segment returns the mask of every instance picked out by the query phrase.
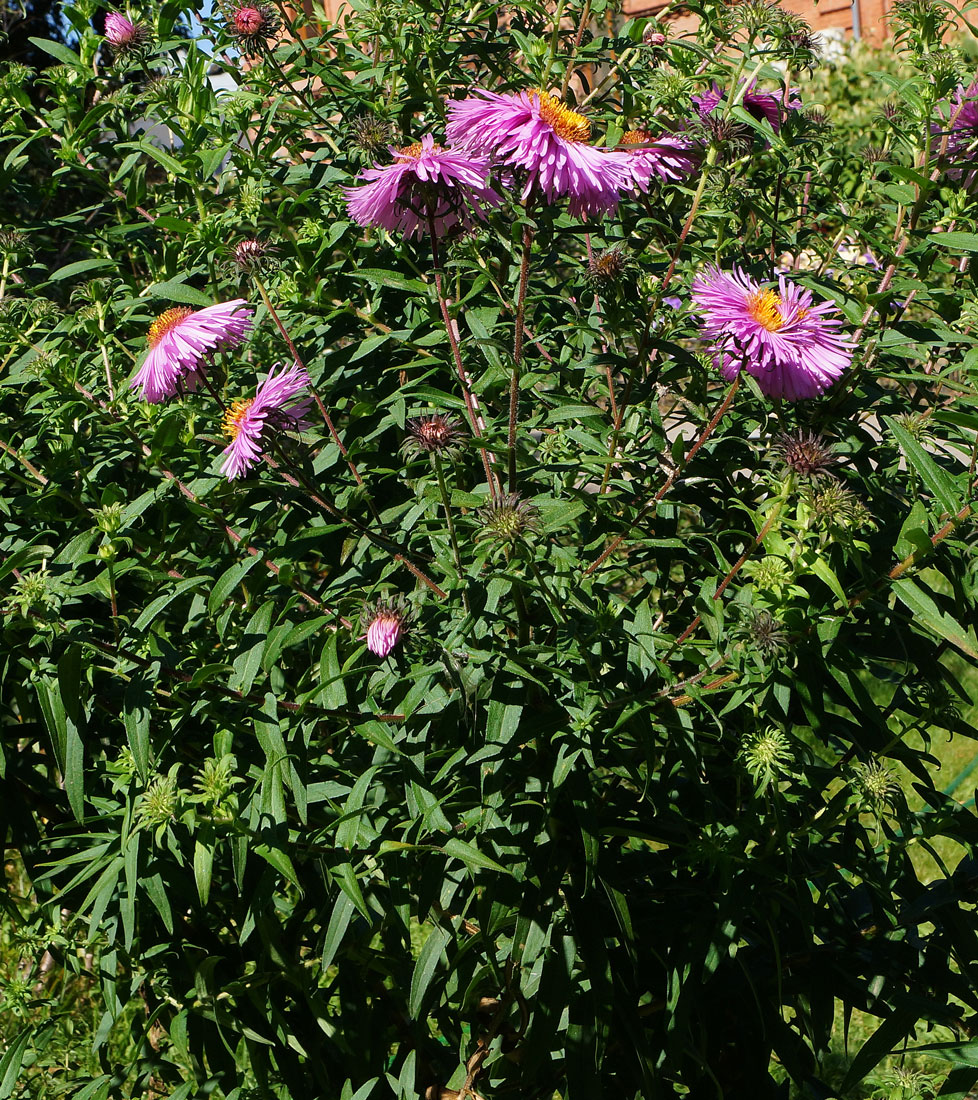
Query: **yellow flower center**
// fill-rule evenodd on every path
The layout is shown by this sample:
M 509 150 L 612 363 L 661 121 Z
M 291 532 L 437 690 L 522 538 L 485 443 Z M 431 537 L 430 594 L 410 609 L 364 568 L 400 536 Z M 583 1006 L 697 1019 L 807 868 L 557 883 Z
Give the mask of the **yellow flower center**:
M 653 140 L 653 136 L 648 130 L 640 129 L 634 129 L 628 131 L 623 134 L 620 140 L 620 144 L 627 145 L 641 145 L 649 143 Z
M 148 340 L 151 347 L 155 346 L 165 335 L 191 315 L 194 311 L 187 307 L 173 307 L 161 314 L 151 323 L 148 334 Z
M 764 291 L 757 291 L 750 295 L 747 301 L 747 311 L 754 320 L 769 332 L 777 332 L 783 327 L 785 320 L 780 310 L 781 300 L 780 295 L 771 289 Z
M 422 143 L 417 142 L 397 150 L 397 158 L 407 160 L 416 160 L 421 156 L 424 151 Z M 443 147 L 436 143 L 432 145 L 429 151 L 434 152 L 440 151 Z
M 586 142 L 590 139 L 591 125 L 587 119 L 569 108 L 557 98 L 541 90 L 530 93 L 531 97 L 536 97 L 539 101 L 541 119 L 549 125 L 559 137 L 571 142 Z
M 222 424 L 222 433 L 233 442 L 238 436 L 241 430 L 243 420 L 255 400 L 251 399 L 236 399 L 225 413 Z

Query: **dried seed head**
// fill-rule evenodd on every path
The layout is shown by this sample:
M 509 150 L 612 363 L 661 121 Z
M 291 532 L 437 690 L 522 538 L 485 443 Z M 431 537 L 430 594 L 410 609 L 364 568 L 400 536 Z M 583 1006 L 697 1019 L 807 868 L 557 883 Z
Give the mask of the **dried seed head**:
M 453 416 L 440 414 L 412 418 L 407 422 L 408 436 L 401 445 L 402 453 L 407 457 L 416 457 L 423 454 L 434 455 L 450 460 L 456 458 L 464 448 L 465 433 L 459 420 Z
M 540 513 L 538 508 L 530 502 L 521 499 L 519 493 L 509 493 L 489 502 L 477 511 L 483 526 L 477 537 L 491 538 L 506 543 L 512 543 L 522 539 L 529 533 L 538 529 Z
M 621 279 L 629 264 L 628 256 L 621 246 L 617 246 L 594 254 L 589 259 L 587 267 L 589 285 L 596 294 L 609 289 Z
M 32 251 L 25 234 L 14 228 L 0 229 L 0 254 L 5 256 L 15 254 L 30 255 Z
M 797 430 L 779 434 L 774 440 L 771 446 L 771 453 L 788 469 L 804 479 L 817 479 L 829 476 L 831 467 L 838 464 L 839 459 L 827 444 L 822 436 L 808 430 Z
M 747 154 L 753 147 L 753 134 L 748 126 L 723 117 L 720 112 L 712 112 L 702 120 L 709 142 L 715 146 L 724 162 L 732 162 Z
M 862 159 L 869 164 L 876 164 L 885 162 L 889 160 L 889 155 L 884 145 L 870 143 L 863 148 L 861 152 Z
M 361 115 L 354 118 L 350 123 L 350 127 L 354 142 L 365 153 L 373 155 L 383 148 L 392 143 L 394 136 L 393 128 L 389 122 L 372 115 Z

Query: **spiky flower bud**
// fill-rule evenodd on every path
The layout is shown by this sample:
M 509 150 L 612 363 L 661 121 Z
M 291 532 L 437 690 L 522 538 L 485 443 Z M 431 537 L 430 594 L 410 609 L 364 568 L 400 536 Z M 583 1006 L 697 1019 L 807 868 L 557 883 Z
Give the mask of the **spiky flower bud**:
M 465 435 L 460 421 L 452 415 L 435 414 L 409 419 L 406 426 L 409 434 L 400 447 L 405 457 L 417 457 L 423 454 L 435 456 L 451 460 L 457 457 L 463 449 Z
M 179 794 L 175 769 L 168 776 L 159 776 L 153 780 L 143 793 L 136 808 L 136 815 L 140 824 L 146 827 L 160 829 L 173 819 L 179 806 Z
M 246 238 L 229 247 L 227 253 L 230 264 L 238 271 L 244 273 L 261 275 L 272 269 L 275 265 L 276 249 L 266 241 L 258 238 Z
M 8 227 L 0 230 L 0 254 L 7 256 L 15 254 L 30 254 L 32 250 L 24 233 L 17 229 Z
M 787 469 L 792 471 L 801 478 L 814 480 L 829 476 L 831 467 L 837 464 L 839 460 L 822 436 L 807 430 L 798 429 L 779 434 L 771 444 L 771 452 Z
M 365 637 L 367 648 L 380 658 L 386 658 L 400 642 L 406 632 L 408 619 L 407 606 L 401 596 L 393 600 L 382 600 L 370 605 L 365 605 L 362 615 L 362 622 L 365 627 L 365 634 L 360 637 Z
M 708 140 L 718 151 L 723 162 L 730 163 L 749 153 L 753 146 L 753 133 L 748 126 L 723 117 L 720 112 L 712 112 L 702 120 Z
M 784 622 L 766 610 L 757 610 L 750 612 L 743 622 L 739 632 L 748 644 L 764 658 L 769 659 L 784 653 L 788 647 L 788 638 Z
M 41 613 L 59 604 L 58 584 L 47 570 L 47 562 L 43 561 L 40 569 L 22 575 L 13 585 L 5 605 L 7 609 L 18 612 L 21 616 L 26 617 L 36 609 Z
M 760 590 L 778 593 L 791 582 L 791 570 L 789 565 L 784 559 L 769 554 L 757 561 L 747 563 L 744 568 L 744 572 L 750 576 L 756 588 Z
M 150 33 L 147 26 L 131 19 L 119 12 L 109 11 L 105 18 L 105 39 L 112 48 L 116 56 L 122 56 L 139 51 L 148 41 Z
M 805 493 L 805 503 L 811 508 L 816 524 L 825 528 L 846 529 L 857 529 L 866 525 L 870 520 L 870 513 L 866 507 L 851 490 L 837 482 L 833 481 L 817 489 L 813 486 Z
M 857 763 L 853 765 L 852 784 L 865 809 L 879 816 L 887 805 L 891 804 L 895 796 L 900 790 L 900 785 L 895 775 L 884 765 L 876 761 Z
M 770 727 L 762 733 L 755 733 L 746 739 L 740 753 L 740 758 L 749 774 L 762 792 L 773 779 L 787 771 L 793 758 L 793 753 L 790 741 L 784 732 L 774 727 Z
M 266 48 L 268 42 L 276 36 L 281 27 L 281 19 L 271 5 L 261 2 L 222 6 L 228 32 L 235 40 L 237 46 L 245 57 L 260 56 Z
M 489 538 L 506 543 L 512 543 L 522 539 L 529 533 L 538 529 L 540 513 L 538 508 L 531 503 L 522 499 L 518 493 L 509 493 L 492 500 L 478 510 L 478 516 L 483 525 L 483 529 L 476 538 Z

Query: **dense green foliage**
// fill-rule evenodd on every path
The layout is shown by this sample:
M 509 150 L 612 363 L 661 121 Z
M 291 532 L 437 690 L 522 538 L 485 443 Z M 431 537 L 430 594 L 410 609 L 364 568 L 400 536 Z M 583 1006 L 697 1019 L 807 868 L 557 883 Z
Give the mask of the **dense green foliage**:
M 978 1079 L 976 872 L 966 854 L 978 838 L 975 814 L 935 785 L 931 739 L 972 735 L 962 680 L 978 662 L 975 536 L 977 203 L 965 179 L 946 176 L 939 121 L 968 74 L 964 55 L 942 43 L 944 6 L 903 0 L 899 56 L 886 70 L 821 69 L 802 27 L 761 3 L 703 9 L 697 34 L 645 45 L 643 19 L 608 37 L 602 3 L 564 3 L 562 23 L 532 2 L 506 14 L 492 4 L 363 4 L 338 26 L 279 37 L 245 66 L 226 22 L 160 5 L 145 52 L 112 59 L 86 0 L 64 7 L 77 41 L 42 45 L 59 63 L 37 75 L 13 65 L 0 75 L 0 249 L 0 598 L 3 607 L 0 832 L 8 849 L 0 1097 L 224 1097 L 622 1097 L 830 1095 L 824 1060 L 837 1010 L 876 1018 L 844 1088 L 928 1027 L 953 1065 L 944 1095 L 963 1096 Z M 523 207 L 511 180 L 486 225 L 439 246 L 353 225 L 341 189 L 387 151 L 444 131 L 445 103 L 472 87 L 564 89 L 609 146 L 629 127 L 686 125 L 705 151 L 694 175 L 623 201 L 617 216 L 579 224 L 560 205 Z M 702 344 L 688 292 L 695 273 L 714 261 L 769 281 L 778 269 L 840 307 L 857 348 L 851 371 L 819 400 L 772 402 L 745 374 L 732 396 Z M 254 335 L 208 368 L 215 387 L 149 406 L 127 388 L 155 316 L 176 303 L 196 308 L 242 296 L 258 309 Z M 222 410 L 289 354 L 285 333 L 308 368 L 336 434 L 317 415 L 240 482 L 220 477 Z M 829 111 L 789 110 L 779 134 L 732 102 L 714 126 L 700 121 L 690 96 L 748 73 L 781 98 L 787 84 Z M 458 356 L 485 417 L 485 434 L 438 460 L 401 447 L 416 416 L 466 413 L 444 305 L 458 330 Z M 365 647 L 366 607 L 382 599 L 406 614 L 404 641 L 383 659 Z M 227 262 L 244 238 L 272 246 L 258 274 Z M 512 461 L 520 500 L 492 508 L 486 467 L 507 484 Z M 790 438 L 818 433 L 826 470 L 807 469 Z M 529 256 L 523 348 L 514 348 L 522 255 Z M 514 363 L 521 386 L 515 450 L 507 444 Z

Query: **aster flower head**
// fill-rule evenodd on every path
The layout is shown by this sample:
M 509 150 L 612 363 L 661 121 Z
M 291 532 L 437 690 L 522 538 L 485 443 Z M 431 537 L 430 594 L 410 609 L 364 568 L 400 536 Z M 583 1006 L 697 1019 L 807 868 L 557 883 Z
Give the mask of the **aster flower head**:
M 415 457 L 424 454 L 441 457 L 451 460 L 457 457 L 464 447 L 464 435 L 461 423 L 456 417 L 440 414 L 435 414 L 411 419 L 407 421 L 408 436 L 401 445 L 402 453 L 407 457 Z
M 938 105 L 938 116 L 931 124 L 931 131 L 937 138 L 947 134 L 947 145 L 943 159 L 947 167 L 946 173 L 949 178 L 956 180 L 964 179 L 966 187 L 971 187 L 978 177 L 978 172 L 973 167 L 978 150 L 978 80 L 966 88 L 959 87 L 951 102 Z
M 694 150 L 694 140 L 688 135 L 665 132 L 657 135 L 646 129 L 633 129 L 624 133 L 618 148 L 624 148 L 630 156 L 635 184 L 643 192 L 647 192 L 654 177 L 664 181 L 675 181 L 693 172 L 699 161 L 699 156 Z
M 502 201 L 500 195 L 488 184 L 489 162 L 486 157 L 469 151 L 444 148 L 436 143 L 431 135 L 426 135 L 420 142 L 400 149 L 389 148 L 395 159 L 393 164 L 366 170 L 359 178 L 367 182 L 360 186 L 344 189 L 349 214 L 360 226 L 377 225 L 393 233 L 398 231 L 408 237 L 421 234 L 428 229 L 432 218 L 436 234 L 441 237 L 461 227 L 466 229 L 477 220 L 486 220 L 482 205 L 497 206 Z
M 272 367 L 265 379 L 260 382 L 254 398 L 235 400 L 225 413 L 222 430 L 230 441 L 223 453 L 227 456 L 220 470 L 230 481 L 240 477 L 259 461 L 262 447 L 267 441 L 270 433 L 289 429 L 298 430 L 305 426 L 305 416 L 313 398 L 307 393 L 311 381 L 305 369 L 294 362 L 291 367 Z
M 633 186 L 633 168 L 628 154 L 589 145 L 591 122 L 542 89 L 511 94 L 501 94 L 478 88 L 472 96 L 449 104 L 446 132 L 450 142 L 527 173 L 521 196 L 524 202 L 538 190 L 549 204 L 565 197 L 569 199 L 568 213 L 580 219 L 615 211 L 621 194 Z
M 703 317 L 704 335 L 713 342 L 713 360 L 729 382 L 743 369 L 756 379 L 764 395 L 792 400 L 817 397 L 840 378 L 850 364 L 854 345 L 837 331 L 842 321 L 830 315 L 838 310 L 831 302 L 814 303 L 811 291 L 796 286 L 781 275 L 777 290 L 763 288 L 736 266 L 729 273 L 712 266 L 696 277 L 692 285 L 691 298 Z
M 254 3 L 246 2 L 234 5 L 224 5 L 223 12 L 227 29 L 244 56 L 249 57 L 260 56 L 266 48 L 266 44 L 276 36 L 281 26 L 281 20 L 272 6 L 261 2 Z
M 771 93 L 757 90 L 755 81 L 750 81 L 743 87 L 743 91 L 737 101 L 750 115 L 759 121 L 766 119 L 776 134 L 781 130 L 783 119 L 781 98 Z M 724 99 L 724 91 L 714 81 L 708 91 L 690 97 L 701 118 L 704 119 L 713 114 Z M 787 106 L 788 110 L 798 110 L 802 108 L 802 102 L 796 89 L 791 89 Z
M 369 651 L 381 658 L 386 658 L 402 640 L 407 630 L 409 615 L 406 603 L 402 596 L 392 600 L 382 600 L 364 607 L 362 615 L 362 622 L 365 628 L 364 637 Z
M 177 393 L 181 385 L 191 389 L 196 386 L 206 357 L 215 350 L 238 345 L 251 327 L 253 313 L 244 299 L 237 299 L 224 303 L 220 303 L 195 311 L 187 307 L 171 307 L 152 322 L 148 333 L 149 351 L 141 367 L 130 383 L 131 388 L 139 388 L 141 398 L 154 404 Z
M 117 55 L 122 55 L 139 50 L 146 42 L 149 36 L 149 29 L 143 24 L 132 20 L 119 12 L 111 11 L 106 14 L 104 26 L 105 39 Z

